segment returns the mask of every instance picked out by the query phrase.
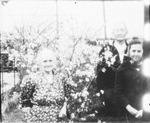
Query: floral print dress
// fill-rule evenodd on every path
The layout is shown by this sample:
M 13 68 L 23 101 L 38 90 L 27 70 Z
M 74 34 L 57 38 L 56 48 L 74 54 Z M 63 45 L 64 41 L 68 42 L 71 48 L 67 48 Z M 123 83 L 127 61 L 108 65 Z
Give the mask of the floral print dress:
M 30 107 L 30 110 L 26 112 L 25 113 L 25 121 L 30 122 L 54 122 L 58 121 L 58 116 L 61 109 L 63 105 L 65 98 L 64 86 L 62 81 L 60 81 L 59 77 L 56 75 L 54 75 L 53 81 L 52 83 L 48 82 L 47 81 L 42 75 L 39 74 L 35 75 L 25 76 L 22 82 L 21 89 L 22 87 L 21 100 L 22 107 Z

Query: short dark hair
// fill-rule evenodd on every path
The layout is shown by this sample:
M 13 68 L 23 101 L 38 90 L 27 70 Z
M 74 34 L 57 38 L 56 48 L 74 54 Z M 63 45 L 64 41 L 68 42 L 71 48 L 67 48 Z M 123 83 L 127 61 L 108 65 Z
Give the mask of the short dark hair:
M 131 41 L 129 43 L 128 48 L 130 51 L 131 46 L 135 44 L 141 44 L 143 47 L 143 42 L 137 37 L 133 37 Z

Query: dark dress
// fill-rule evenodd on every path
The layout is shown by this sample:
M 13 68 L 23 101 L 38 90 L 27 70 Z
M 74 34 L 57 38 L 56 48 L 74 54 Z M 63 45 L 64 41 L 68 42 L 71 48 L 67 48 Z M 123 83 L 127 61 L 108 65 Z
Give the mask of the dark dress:
M 113 93 L 113 91 L 115 80 L 115 76 L 117 69 L 121 64 L 120 58 L 119 57 L 119 53 L 115 47 L 113 42 L 113 45 L 108 44 L 104 46 L 101 50 L 99 54 L 100 61 L 97 66 L 96 74 L 97 74 L 96 80 L 98 89 L 98 91 L 103 90 L 104 90 L 104 96 L 103 94 L 105 105 L 103 110 L 102 113 L 101 111 L 102 115 L 107 116 L 117 117 L 118 114 L 116 113 L 118 112 L 116 107 L 115 105 L 115 101 Z M 107 59 L 106 56 L 106 55 L 110 55 L 111 57 Z M 127 49 L 126 48 L 125 53 L 127 52 Z M 127 43 L 126 44 L 127 46 Z
M 128 61 L 124 62 L 118 69 L 116 75 L 116 80 L 115 85 L 114 92 L 118 106 L 122 109 L 120 113 L 120 117 L 124 117 L 126 120 L 128 117 L 128 120 L 136 120 L 126 109 L 125 107 L 129 104 L 133 107 L 138 110 L 141 110 L 142 108 L 142 98 L 144 94 L 148 91 L 147 80 L 147 78 L 143 76 L 141 66 L 139 66 L 135 63 L 131 64 L 129 59 Z

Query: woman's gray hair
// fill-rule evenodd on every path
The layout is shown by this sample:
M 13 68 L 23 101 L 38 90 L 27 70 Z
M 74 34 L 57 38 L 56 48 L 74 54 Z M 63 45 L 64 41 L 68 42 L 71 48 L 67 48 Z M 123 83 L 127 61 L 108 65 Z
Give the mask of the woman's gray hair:
M 36 58 L 36 62 L 39 64 L 43 58 L 44 57 L 51 57 L 54 61 L 55 62 L 56 62 L 56 58 L 54 53 L 51 49 L 47 48 L 44 48 L 40 50 L 37 54 Z

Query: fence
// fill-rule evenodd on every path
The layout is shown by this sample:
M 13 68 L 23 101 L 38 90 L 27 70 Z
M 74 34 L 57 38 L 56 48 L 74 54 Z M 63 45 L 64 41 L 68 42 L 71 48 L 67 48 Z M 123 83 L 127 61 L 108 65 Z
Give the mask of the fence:
M 20 80 L 19 77 L 19 71 L 18 73 L 17 69 L 14 64 L 15 62 L 15 58 L 12 60 L 8 60 L 9 56 L 8 53 L 0 53 L 0 58 L 1 56 L 0 63 L 0 70 L 1 86 L 1 93 L 3 93 L 7 91 L 13 87 L 17 84 L 18 84 Z

